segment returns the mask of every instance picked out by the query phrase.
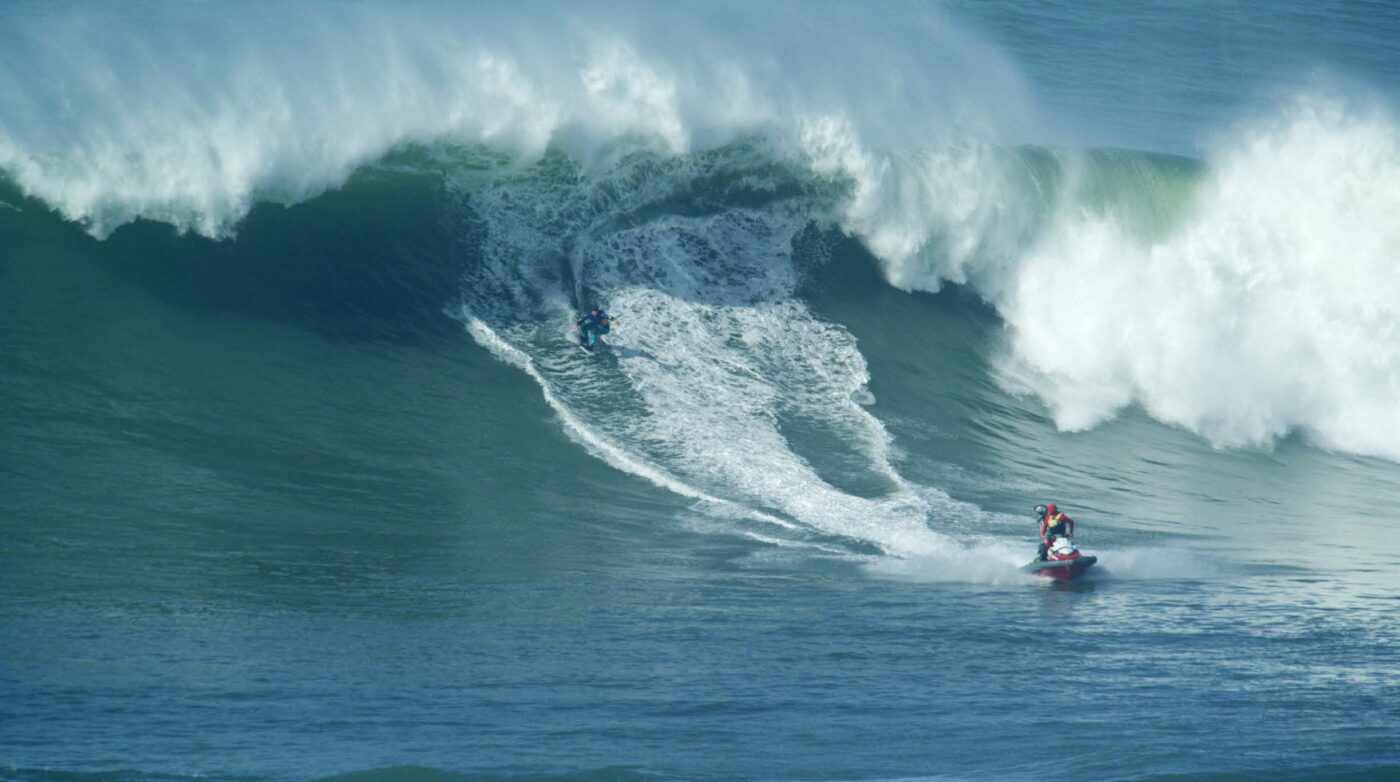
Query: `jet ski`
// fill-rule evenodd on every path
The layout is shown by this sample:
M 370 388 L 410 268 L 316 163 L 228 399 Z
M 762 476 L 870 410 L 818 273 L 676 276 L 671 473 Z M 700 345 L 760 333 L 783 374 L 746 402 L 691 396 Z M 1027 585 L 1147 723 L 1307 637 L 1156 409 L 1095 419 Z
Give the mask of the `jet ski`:
M 1097 557 L 1092 555 L 1083 555 L 1067 536 L 1059 536 L 1048 546 L 1044 559 L 1039 558 L 1023 566 L 1020 570 L 1040 576 L 1065 580 L 1072 580 L 1080 577 L 1097 562 Z

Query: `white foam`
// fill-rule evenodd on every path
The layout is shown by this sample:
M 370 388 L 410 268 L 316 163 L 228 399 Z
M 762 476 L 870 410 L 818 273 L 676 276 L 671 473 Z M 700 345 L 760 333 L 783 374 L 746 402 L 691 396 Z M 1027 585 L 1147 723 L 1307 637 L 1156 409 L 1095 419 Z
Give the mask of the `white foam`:
M 1400 460 L 1400 207 L 1400 126 L 1389 113 L 1324 95 L 1306 95 L 1276 114 L 1246 127 L 1224 145 L 1188 216 L 1168 235 L 1151 243 L 1127 230 L 1114 214 L 1067 211 L 1020 265 L 1006 295 L 996 303 L 1012 330 L 1012 354 L 1004 368 L 1008 378 L 1044 398 L 1062 429 L 1089 428 L 1134 401 L 1158 419 L 1190 428 L 1222 446 L 1263 445 L 1298 429 L 1324 447 Z
M 945 282 L 977 283 L 981 289 L 994 293 L 1002 279 L 1002 271 L 1020 254 L 1031 239 L 1037 216 L 1045 210 L 1035 180 L 1029 176 L 1019 155 L 987 138 L 972 138 L 918 150 L 886 150 L 870 147 L 862 130 L 839 118 L 827 117 L 804 125 L 800 141 L 804 155 L 814 172 L 852 180 L 852 193 L 840 209 L 842 228 L 861 237 L 869 249 L 881 260 L 889 283 L 906 290 L 938 291 Z
M 837 116 L 806 124 L 801 140 L 814 170 L 854 181 L 852 195 L 841 207 L 841 223 L 876 253 L 890 282 L 903 289 L 937 291 L 947 282 L 969 284 L 996 307 L 1010 327 L 1010 350 L 998 369 L 1006 386 L 1041 397 L 1062 430 L 1087 430 L 1134 403 L 1160 420 L 1195 431 L 1219 446 L 1266 446 L 1295 431 L 1326 448 L 1400 461 L 1400 220 L 1400 121 L 1375 99 L 1347 98 L 1337 85 L 1312 85 L 1271 110 L 1223 133 L 1212 149 L 1210 167 L 1177 220 L 1144 231 L 1133 204 L 1108 202 L 1092 190 L 1101 163 L 1069 152 L 1053 152 L 1057 183 L 1026 168 L 1028 157 L 997 145 L 967 141 L 916 152 L 879 150 L 866 143 L 861 128 Z M 1134 198 L 1161 198 L 1150 174 L 1135 185 Z
M 803 139 L 815 170 L 851 178 L 857 183 L 841 214 L 843 227 L 861 236 L 881 261 L 888 281 L 903 289 L 937 291 L 948 281 L 969 284 L 996 306 L 1010 328 L 1010 351 L 998 368 L 1005 385 L 1043 398 L 1061 430 L 1089 429 L 1133 403 L 1165 422 L 1192 429 L 1219 446 L 1265 446 L 1295 431 L 1326 448 L 1400 461 L 1400 220 L 1400 121 L 1376 100 L 1345 98 L 1336 86 L 1312 86 L 1270 111 L 1223 133 L 1183 215 L 1144 233 L 1131 204 L 1107 202 L 1090 192 L 1093 160 L 1056 152 L 1060 182 L 1052 189 L 1022 163 L 1026 158 L 994 145 L 966 143 L 922 153 L 881 152 L 862 143 L 860 129 L 836 120 L 810 125 Z M 1135 187 L 1149 189 L 1158 185 L 1147 176 Z
M 481 320 L 463 312 L 467 330 L 477 342 L 503 360 L 521 369 L 539 384 L 545 401 L 557 414 L 570 438 L 601 460 L 622 471 L 642 478 L 678 495 L 717 506 L 727 512 L 737 511 L 741 515 L 784 527 L 792 527 L 791 523 L 777 517 L 737 505 L 732 502 L 710 495 L 678 479 L 663 469 L 638 457 L 589 426 L 572 411 L 554 391 L 551 384 L 536 368 L 533 359 L 504 340 Z
M 790 448 L 778 425 L 779 405 L 798 405 L 850 439 L 849 447 L 864 452 L 872 469 L 889 477 L 894 473 L 882 455 L 886 434 L 849 399 L 850 387 L 864 378 L 839 375 L 843 360 L 858 357 L 848 344 L 824 348 L 813 343 L 839 338 L 830 327 L 813 320 L 801 305 L 790 301 L 754 307 L 723 307 L 679 300 L 640 286 L 613 291 L 612 304 L 635 321 L 622 342 L 652 355 L 665 356 L 665 361 L 625 361 L 623 367 L 649 412 L 640 433 L 688 475 L 749 505 L 772 508 L 821 532 L 873 542 L 890 551 L 921 550 L 936 540 L 928 529 L 929 508 L 894 481 L 883 499 L 860 498 L 836 489 Z M 811 365 L 793 366 L 806 358 Z
M 472 218 L 488 225 L 483 261 L 464 281 L 463 297 L 478 331 L 487 330 L 541 386 L 570 429 L 580 431 L 613 464 L 659 483 L 772 518 L 788 520 L 799 534 L 785 537 L 804 546 L 829 549 L 836 540 L 848 554 L 859 554 L 863 544 L 897 555 L 944 549 L 948 541 L 932 529 L 958 506 L 938 491 L 909 486 L 891 464 L 889 434 L 860 402 L 870 375 L 853 339 L 843 328 L 817 319 L 794 295 L 798 277 L 792 258 L 792 241 L 810 207 L 785 203 L 692 216 L 648 214 L 646 221 L 619 219 L 688 187 L 698 162 L 638 158 L 564 187 L 557 176 L 525 174 L 462 192 Z M 560 256 L 567 256 L 576 289 L 598 297 L 622 320 L 609 337 L 612 355 L 590 360 L 571 348 L 558 325 L 571 316 L 561 296 Z M 788 437 L 787 427 L 811 428 L 820 450 L 804 454 Z M 834 448 L 836 474 L 823 474 L 811 458 L 829 459 Z M 835 486 L 833 477 L 867 486 L 860 496 Z

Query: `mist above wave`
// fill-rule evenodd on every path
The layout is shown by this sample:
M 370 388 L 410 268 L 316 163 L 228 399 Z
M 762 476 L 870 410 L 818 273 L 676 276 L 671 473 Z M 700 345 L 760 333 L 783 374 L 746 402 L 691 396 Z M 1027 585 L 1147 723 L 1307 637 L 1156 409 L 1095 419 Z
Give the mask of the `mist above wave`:
M 986 128 L 1024 121 L 1016 104 L 1029 104 L 1012 69 L 996 54 L 927 9 L 796 3 L 641 6 L 607 3 L 353 4 L 307 2 L 232 6 L 14 6 L 0 18 L 0 165 L 27 191 L 100 236 L 135 218 L 157 219 L 210 236 L 228 236 L 255 200 L 294 202 L 340 184 L 356 168 L 408 143 L 490 144 L 533 158 L 553 142 L 585 154 L 622 137 L 636 137 L 673 155 L 722 143 L 759 129 L 796 145 L 804 127 L 833 119 L 855 124 L 864 143 L 915 147 L 961 123 Z

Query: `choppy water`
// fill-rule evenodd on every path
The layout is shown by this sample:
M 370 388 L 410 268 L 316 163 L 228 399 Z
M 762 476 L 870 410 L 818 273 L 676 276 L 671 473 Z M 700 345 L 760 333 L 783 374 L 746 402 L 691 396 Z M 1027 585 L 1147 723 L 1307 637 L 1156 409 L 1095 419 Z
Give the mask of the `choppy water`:
M 1400 126 L 1395 117 L 1400 18 L 1390 4 L 1075 6 L 977 4 L 624 6 L 252 5 L 233 11 L 193 6 L 17 3 L 0 10 L 0 778 L 14 779 L 681 780 L 1379 780 L 1400 778 L 1400 552 L 1390 516 L 1400 502 Z M 1102 567 L 1084 582 L 1050 585 L 1017 572 L 1036 544 L 1028 508 L 1049 499 L 1067 508 Z M 606 353 L 589 357 L 570 344 L 573 312 L 600 301 L 623 318 Z

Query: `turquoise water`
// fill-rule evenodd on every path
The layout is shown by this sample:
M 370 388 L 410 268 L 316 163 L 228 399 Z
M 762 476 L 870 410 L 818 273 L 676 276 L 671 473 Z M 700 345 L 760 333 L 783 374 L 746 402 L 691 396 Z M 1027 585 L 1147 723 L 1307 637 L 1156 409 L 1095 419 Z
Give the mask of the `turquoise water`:
M 1391 510 L 1400 505 L 1400 232 L 1400 124 L 1394 115 L 1400 20 L 1388 4 L 1216 4 L 761 6 L 253 5 L 235 13 L 180 5 L 19 4 L 0 9 L 0 779 L 26 780 L 1104 780 L 1383 780 L 1400 778 L 1400 555 Z M 1017 572 L 1036 547 L 1032 505 L 1058 501 L 1101 564 L 1085 581 L 1054 585 Z M 570 344 L 573 312 L 598 302 L 622 317 L 606 351 L 589 357 Z

